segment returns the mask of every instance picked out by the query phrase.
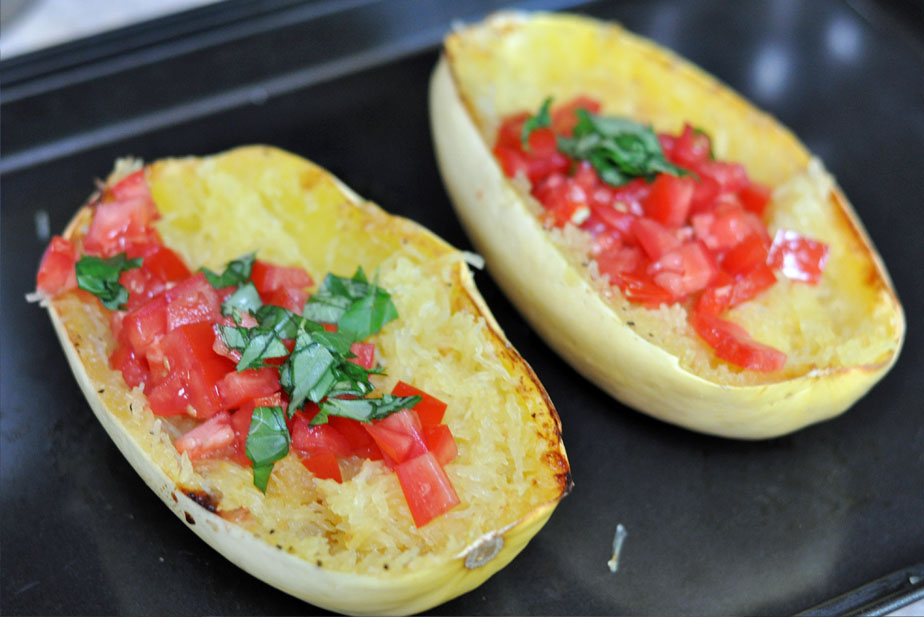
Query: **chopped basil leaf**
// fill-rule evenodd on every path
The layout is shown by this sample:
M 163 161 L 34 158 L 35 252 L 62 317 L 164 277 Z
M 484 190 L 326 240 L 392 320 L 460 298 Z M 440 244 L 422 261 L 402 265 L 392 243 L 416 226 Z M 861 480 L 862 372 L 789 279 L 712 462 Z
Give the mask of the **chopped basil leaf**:
M 349 337 L 354 341 L 361 341 L 374 334 L 378 333 L 385 324 L 399 316 L 397 310 L 391 299 L 390 294 L 377 286 L 372 286 L 367 295 L 353 303 L 338 320 L 338 331 Z
M 290 438 L 282 407 L 258 407 L 254 409 L 246 441 L 246 454 L 253 464 L 254 485 L 265 493 L 274 463 L 288 454 Z
M 338 324 L 338 332 L 351 338 L 353 342 L 360 341 L 380 331 L 383 325 L 398 317 L 397 310 L 392 301 L 389 293 L 375 285 L 370 285 L 361 266 L 351 279 L 328 274 L 315 294 L 310 297 L 305 307 L 304 316 L 316 322 Z
M 129 296 L 128 290 L 118 282 L 121 273 L 141 266 L 142 258 L 127 260 L 125 252 L 109 258 L 101 258 L 93 256 L 85 256 L 75 263 L 75 270 L 78 287 L 98 297 L 106 308 L 110 310 L 119 310 L 124 309 Z
M 294 414 L 295 410 L 303 405 L 306 398 L 318 404 L 337 381 L 333 369 L 337 361 L 330 351 L 315 341 L 309 333 L 301 330 L 297 335 L 293 351 L 280 367 L 280 383 L 290 397 L 288 409 Z
M 549 113 L 549 109 L 552 101 L 552 97 L 547 97 L 543 103 L 538 113 L 534 116 L 529 117 L 524 123 L 521 132 L 521 143 L 526 151 L 530 150 L 528 139 L 530 135 L 535 129 L 551 127 L 551 118 Z
M 244 283 L 250 279 L 253 263 L 255 259 L 255 253 L 248 253 L 228 263 L 224 272 L 220 275 L 204 267 L 200 269 L 205 275 L 210 284 L 217 289 L 237 285 Z
M 668 173 L 679 177 L 690 173 L 665 159 L 659 140 L 651 128 L 625 118 L 602 116 L 590 113 L 583 109 L 577 109 L 578 122 L 571 138 L 558 137 L 558 150 L 572 158 L 589 161 L 605 183 L 620 186 L 637 177 L 652 181 L 657 173 Z
M 263 306 L 260 296 L 252 282 L 247 282 L 240 285 L 237 290 L 230 295 L 221 305 L 221 313 L 226 316 L 233 315 L 234 310 L 255 313 Z
M 412 408 L 422 400 L 420 396 L 398 397 L 392 394 L 385 394 L 381 398 L 351 399 L 329 398 L 320 405 L 320 410 L 310 423 L 312 425 L 325 424 L 331 415 L 344 417 L 366 422 L 381 419 L 400 410 Z
M 304 318 L 289 310 L 283 307 L 272 305 L 264 305 L 256 311 L 255 316 L 261 328 L 274 330 L 281 338 L 294 339 L 302 323 L 307 322 Z
M 259 368 L 263 366 L 266 359 L 284 357 L 289 354 L 288 349 L 277 334 L 269 329 L 240 327 L 217 325 L 219 333 L 225 345 L 230 349 L 240 351 L 242 356 L 236 367 L 239 372 L 251 368 Z

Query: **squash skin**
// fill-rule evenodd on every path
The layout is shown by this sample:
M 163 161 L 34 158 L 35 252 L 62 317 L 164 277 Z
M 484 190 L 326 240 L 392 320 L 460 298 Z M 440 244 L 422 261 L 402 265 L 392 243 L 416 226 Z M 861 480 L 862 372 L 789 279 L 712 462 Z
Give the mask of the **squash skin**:
M 518 519 L 483 535 L 459 553 L 429 569 L 413 569 L 384 576 L 337 571 L 280 550 L 221 515 L 221 501 L 208 508 L 195 500 L 160 467 L 105 402 L 112 392 L 102 395 L 103 387 L 113 389 L 111 377 L 100 373 L 99 364 L 109 364 L 84 328 L 75 312 L 88 312 L 92 320 L 104 314 L 94 298 L 76 303 L 70 293 L 46 301 L 49 314 L 74 375 L 95 415 L 128 462 L 173 513 L 214 549 L 252 575 L 292 595 L 323 608 L 349 614 L 376 615 L 409 614 L 427 610 L 476 587 L 509 563 L 548 520 L 559 501 L 572 487 L 566 453 L 561 440 L 561 425 L 554 407 L 534 372 L 507 340 L 475 286 L 469 268 L 460 259 L 454 273 L 454 302 L 484 318 L 487 340 L 510 373 L 522 379 L 525 396 L 539 397 L 545 413 L 536 422 L 536 429 L 545 441 L 548 464 L 543 469 L 558 487 L 554 496 Z M 357 220 L 377 227 L 379 232 L 398 242 L 409 241 L 427 254 L 438 255 L 457 252 L 451 246 L 415 222 L 388 214 L 372 203 L 364 201 L 345 185 L 322 169 L 289 153 L 263 146 L 244 147 L 215 157 L 230 157 L 244 166 L 285 166 L 322 179 L 338 189 L 344 199 L 325 214 L 335 217 L 346 212 Z M 71 240 L 90 219 L 96 195 L 73 218 L 63 235 Z M 156 173 L 163 165 L 195 163 L 194 159 L 154 162 L 147 173 Z
M 567 36 L 604 38 L 626 56 L 624 62 L 643 75 L 649 67 L 671 75 L 692 103 L 706 99 L 730 113 L 731 121 L 721 131 L 750 131 L 759 145 L 772 151 L 757 169 L 745 164 L 758 180 L 775 184 L 809 166 L 810 155 L 790 132 L 696 67 L 652 43 L 612 25 L 581 17 L 501 13 L 450 35 L 430 83 L 431 127 L 441 174 L 459 218 L 477 250 L 484 256 L 489 271 L 508 297 L 545 341 L 584 376 L 624 404 L 654 417 L 699 432 L 738 439 L 763 439 L 783 435 L 843 413 L 881 379 L 896 361 L 906 333 L 904 315 L 884 265 L 847 199 L 835 184 L 830 192 L 829 205 L 845 221 L 846 240 L 862 247 L 868 284 L 890 324 L 889 353 L 856 365 L 822 367 L 791 378 L 745 386 L 718 383 L 684 368 L 675 355 L 652 343 L 626 323 L 589 280 L 556 246 L 526 203 L 525 195 L 506 177 L 492 155 L 487 129 L 476 120 L 476 105 L 463 90 L 458 70 L 473 71 L 472 66 L 459 67 L 465 62 L 482 67 L 491 66 L 493 47 L 517 46 L 521 30 L 532 36 L 532 27 L 564 48 Z M 639 90 L 614 106 L 649 111 L 665 124 L 679 128 L 687 118 L 652 97 L 652 83 L 635 83 Z M 573 90 L 574 79 L 569 76 L 568 96 L 596 93 Z M 545 77 L 550 81 L 567 70 L 557 66 Z M 575 54 L 588 61 L 586 50 L 577 41 Z M 521 90 L 541 89 L 524 77 Z

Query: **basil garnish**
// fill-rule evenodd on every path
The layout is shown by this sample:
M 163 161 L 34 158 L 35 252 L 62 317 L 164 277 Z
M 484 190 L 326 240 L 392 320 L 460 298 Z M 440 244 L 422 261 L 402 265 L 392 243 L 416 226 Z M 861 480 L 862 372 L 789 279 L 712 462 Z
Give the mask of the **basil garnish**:
M 309 424 L 314 425 L 326 423 L 330 415 L 345 417 L 365 422 L 382 419 L 395 412 L 405 409 L 409 409 L 417 405 L 423 398 L 418 395 L 406 397 L 398 397 L 392 394 L 386 394 L 379 398 L 351 399 L 329 398 L 320 405 L 320 410 Z
M 204 267 L 200 268 L 213 288 L 218 289 L 244 283 L 250 279 L 253 263 L 255 259 L 255 253 L 252 252 L 244 255 L 228 263 L 224 272 L 220 275 Z
M 244 311 L 252 313 L 256 313 L 263 305 L 260 296 L 252 282 L 247 282 L 239 285 L 238 289 L 234 292 L 222 303 L 221 308 L 222 315 L 229 316 L 233 315 L 235 311 Z
M 530 135 L 535 129 L 551 127 L 551 119 L 549 109 L 552 101 L 552 97 L 547 97 L 543 103 L 538 113 L 534 116 L 529 117 L 524 123 L 521 132 L 521 142 L 525 150 L 529 152 L 530 148 L 528 141 Z
M 360 341 L 380 331 L 384 325 L 398 316 L 397 310 L 392 301 L 389 293 L 374 284 L 369 283 L 361 266 L 350 279 L 328 273 L 317 292 L 309 298 L 304 310 L 304 316 L 316 322 L 338 324 L 338 332 L 352 338 L 353 342 Z
M 239 372 L 252 368 L 259 368 L 265 365 L 265 359 L 285 357 L 290 352 L 276 332 L 271 329 L 218 325 L 218 330 L 224 344 L 230 349 L 240 351 L 242 356 L 236 367 Z
M 141 266 L 143 258 L 127 259 L 125 252 L 109 258 L 101 258 L 93 256 L 85 256 L 75 263 L 75 270 L 78 287 L 98 297 L 106 308 L 110 310 L 119 310 L 124 309 L 129 296 L 128 290 L 118 282 L 121 273 Z
M 683 176 L 689 172 L 667 161 L 664 155 L 657 136 L 651 128 L 625 118 L 595 115 L 583 109 L 577 109 L 578 122 L 571 138 L 558 137 L 558 150 L 574 159 L 589 161 L 604 182 L 619 187 L 637 177 L 642 177 L 649 181 L 653 181 L 657 173 L 667 173 L 677 176 Z
M 253 477 L 254 485 L 265 493 L 274 464 L 288 454 L 290 438 L 282 407 L 258 407 L 254 409 L 246 441 L 246 455 L 253 463 Z

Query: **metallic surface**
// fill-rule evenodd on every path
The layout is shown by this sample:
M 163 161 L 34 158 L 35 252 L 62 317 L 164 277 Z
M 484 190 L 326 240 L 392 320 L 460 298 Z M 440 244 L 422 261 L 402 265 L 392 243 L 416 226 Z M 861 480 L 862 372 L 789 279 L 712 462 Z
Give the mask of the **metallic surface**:
M 854 204 L 890 270 L 910 323 L 905 347 L 895 369 L 846 415 L 784 438 L 748 443 L 705 437 L 652 420 L 615 403 L 556 357 L 524 323 L 484 272 L 478 284 L 507 335 L 537 371 L 561 416 L 576 486 L 543 530 L 513 563 L 472 593 L 436 609 L 439 614 L 777 614 L 797 612 L 924 559 L 924 355 L 924 335 L 918 317 L 924 309 L 924 208 L 924 173 L 924 35 L 915 19 L 870 2 L 772 0 L 675 2 L 656 1 L 581 5 L 578 9 L 616 20 L 689 58 L 780 119 L 823 159 Z M 119 155 L 132 154 L 149 160 L 173 154 L 206 154 L 249 142 L 271 143 L 308 156 L 387 209 L 416 219 L 460 248 L 470 248 L 439 181 L 427 127 L 427 85 L 438 42 L 453 18 L 475 19 L 500 3 L 485 1 L 452 8 L 457 3 L 373 2 L 246 3 L 230 0 L 219 13 L 206 9 L 0 63 L 0 195 L 2 199 L 0 375 L 0 612 L 7 614 L 310 614 L 318 611 L 240 572 L 192 535 L 136 476 L 89 412 L 43 311 L 24 302 L 45 243 L 44 222 L 58 232 Z M 607 568 L 618 523 L 628 530 L 616 575 Z M 545 8 L 566 3 L 534 2 L 517 6 Z

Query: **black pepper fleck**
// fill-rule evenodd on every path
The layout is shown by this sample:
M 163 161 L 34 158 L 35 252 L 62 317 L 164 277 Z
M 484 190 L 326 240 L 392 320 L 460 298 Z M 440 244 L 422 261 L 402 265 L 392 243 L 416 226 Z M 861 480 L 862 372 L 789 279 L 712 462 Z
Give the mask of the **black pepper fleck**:
M 99 394 L 103 394 L 105 391 L 105 389 L 103 388 L 99 389 L 98 392 Z
M 319 568 L 320 567 L 322 566 L 322 562 L 319 558 L 316 562 L 316 564 Z
M 635 322 L 633 321 L 627 321 L 627 325 L 633 327 L 635 326 Z
M 387 570 L 389 569 L 389 565 L 388 564 L 384 564 L 383 567 L 386 571 Z

